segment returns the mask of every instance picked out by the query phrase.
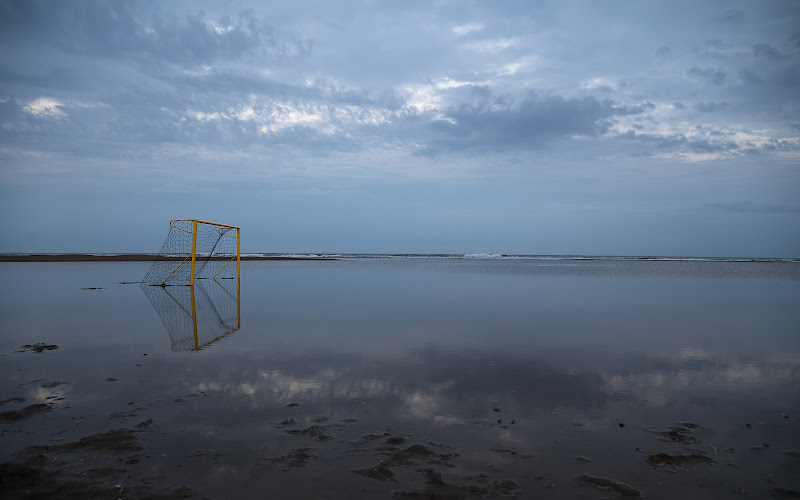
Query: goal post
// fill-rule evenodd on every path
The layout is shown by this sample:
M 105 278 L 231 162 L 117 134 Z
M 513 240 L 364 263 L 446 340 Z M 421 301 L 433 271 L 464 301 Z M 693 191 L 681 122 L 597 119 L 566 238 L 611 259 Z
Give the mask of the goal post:
M 144 279 L 142 284 L 154 286 L 193 286 L 196 279 L 240 279 L 240 227 L 197 219 L 172 219 L 169 224 L 170 229 L 162 248 Z

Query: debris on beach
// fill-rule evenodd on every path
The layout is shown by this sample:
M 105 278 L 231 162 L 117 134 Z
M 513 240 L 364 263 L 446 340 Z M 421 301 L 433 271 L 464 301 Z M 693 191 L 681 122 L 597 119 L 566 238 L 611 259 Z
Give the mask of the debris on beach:
M 59 345 L 41 343 L 32 344 L 23 345 L 18 352 L 32 351 L 33 352 L 40 353 L 46 350 L 53 350 L 58 349 Z
M 626 499 L 637 499 L 644 498 L 643 492 L 624 483 L 614 481 L 606 478 L 587 475 L 583 475 L 578 478 L 578 483 L 583 486 L 593 486 L 597 488 L 612 491 L 618 494 L 619 498 Z
M 17 421 L 29 418 L 35 415 L 48 412 L 53 408 L 48 404 L 41 403 L 30 405 L 20 410 L 12 410 L 0 412 L 0 421 Z

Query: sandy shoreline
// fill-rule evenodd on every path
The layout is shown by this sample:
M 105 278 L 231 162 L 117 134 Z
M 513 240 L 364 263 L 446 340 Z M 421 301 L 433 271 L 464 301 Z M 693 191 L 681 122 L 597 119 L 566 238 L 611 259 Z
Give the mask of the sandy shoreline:
M 130 254 L 108 255 L 74 254 L 29 254 L 19 255 L 8 254 L 4 255 L 0 255 L 0 262 L 90 262 L 113 261 L 119 262 L 124 261 L 152 261 L 156 259 L 157 255 L 149 254 Z M 286 261 L 301 260 L 305 261 L 314 260 L 338 260 L 330 257 L 278 256 L 242 256 L 240 260 L 277 261 Z M 182 260 L 182 258 L 167 258 L 170 260 Z

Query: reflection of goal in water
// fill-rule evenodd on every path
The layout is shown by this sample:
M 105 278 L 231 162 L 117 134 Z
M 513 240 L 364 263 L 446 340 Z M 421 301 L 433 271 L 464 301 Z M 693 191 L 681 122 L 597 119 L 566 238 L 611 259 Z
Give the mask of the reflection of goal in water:
M 240 303 L 238 279 L 197 279 L 194 286 L 175 286 L 167 287 L 142 285 L 143 290 L 161 319 L 171 340 L 172 349 L 176 351 L 199 350 L 207 347 L 238 330 L 240 326 Z
M 174 350 L 198 350 L 236 331 L 240 325 L 240 228 L 234 226 L 195 219 L 172 219 L 170 223 L 170 230 L 162 248 L 142 282 L 142 288 L 161 318 L 170 336 Z

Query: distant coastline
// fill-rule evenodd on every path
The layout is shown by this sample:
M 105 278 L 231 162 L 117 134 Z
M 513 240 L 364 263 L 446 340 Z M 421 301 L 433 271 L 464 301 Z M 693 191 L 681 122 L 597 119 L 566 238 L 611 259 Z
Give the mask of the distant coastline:
M 155 260 L 159 256 L 151 254 L 73 254 L 0 254 L 0 262 L 91 262 L 114 261 L 143 261 L 150 262 Z M 240 260 L 337 260 L 332 257 L 295 256 L 255 255 L 243 255 Z M 174 257 L 167 260 L 182 260 L 184 258 Z
M 248 253 L 241 255 L 241 260 L 252 261 L 327 261 L 347 259 L 417 259 L 421 258 L 432 259 L 499 260 L 567 261 L 651 261 L 680 262 L 771 262 L 800 263 L 800 258 L 703 257 L 667 256 L 593 256 L 571 255 L 523 255 L 489 254 L 378 254 L 323 253 L 319 254 L 311 253 L 305 254 L 299 253 Z M 117 254 L 58 253 L 0 253 L 0 263 L 5 262 L 95 262 L 110 261 L 149 262 L 154 260 L 159 256 L 155 254 L 123 253 Z M 170 260 L 183 260 L 183 257 L 167 257 Z

